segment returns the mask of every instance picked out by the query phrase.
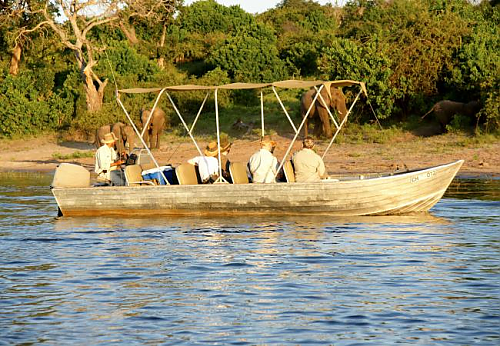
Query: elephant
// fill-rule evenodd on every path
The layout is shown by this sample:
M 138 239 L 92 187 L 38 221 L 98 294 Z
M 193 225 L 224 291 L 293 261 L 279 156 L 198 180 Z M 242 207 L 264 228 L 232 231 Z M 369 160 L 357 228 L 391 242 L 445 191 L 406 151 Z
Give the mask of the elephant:
M 117 140 L 115 145 L 118 153 L 122 153 L 129 152 L 135 147 L 136 140 L 136 136 L 134 130 L 131 125 L 126 125 L 120 122 L 118 122 L 112 125 L 105 125 L 97 129 L 95 142 L 94 143 L 97 147 L 101 146 L 102 142 L 101 141 L 106 133 L 113 132 Z
M 156 108 L 150 120 L 149 124 L 145 125 L 152 110 L 141 110 L 141 120 L 143 127 L 144 134 L 143 138 L 147 145 L 148 143 L 150 148 L 160 148 L 160 137 L 165 127 L 166 114 L 162 109 Z M 146 129 L 144 132 L 144 127 Z
M 327 137 L 331 137 L 333 136 L 330 124 L 330 118 L 324 103 L 319 96 L 312 107 L 308 118 L 315 120 L 314 121 L 315 127 L 314 131 L 316 136 L 323 135 Z M 326 84 L 321 90 L 320 94 L 329 107 L 337 110 L 341 122 L 347 114 L 346 98 L 341 89 L 331 86 L 329 95 Z M 301 116 L 304 117 L 312 102 L 316 94 L 316 89 L 312 88 L 301 96 Z M 304 125 L 304 135 L 308 136 L 308 119 L 306 119 Z
M 458 114 L 469 117 L 474 117 L 478 113 L 481 108 L 480 102 L 476 101 L 472 101 L 465 103 L 447 100 L 442 100 L 433 105 L 433 107 L 425 114 L 420 118 L 423 119 L 429 114 L 433 112 L 441 127 L 442 132 L 446 132 L 446 127 L 452 120 L 455 115 Z

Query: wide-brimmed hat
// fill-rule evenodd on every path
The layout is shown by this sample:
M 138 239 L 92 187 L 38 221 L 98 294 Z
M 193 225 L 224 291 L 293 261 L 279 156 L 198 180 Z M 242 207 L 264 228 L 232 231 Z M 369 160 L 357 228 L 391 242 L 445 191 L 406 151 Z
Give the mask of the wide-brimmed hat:
M 210 141 L 204 151 L 205 156 L 212 156 L 214 157 L 218 155 L 218 148 L 217 141 Z M 231 147 L 232 143 L 227 140 L 229 139 L 225 138 L 221 138 L 220 141 L 221 149 L 221 153 L 225 152 L 226 151 Z
M 226 151 L 230 148 L 232 144 L 227 138 L 223 137 L 220 140 L 221 153 Z
M 117 139 L 113 132 L 109 133 L 107 133 L 105 134 L 103 139 L 101 139 L 101 142 L 104 144 L 112 143 L 117 141 Z
M 266 135 L 261 138 L 261 145 L 269 144 L 273 147 L 275 147 L 277 144 L 277 142 L 273 140 L 271 136 L 267 135 Z
M 204 154 L 207 156 L 216 157 L 218 153 L 218 148 L 217 143 L 216 141 L 213 141 L 209 142 L 204 151 Z

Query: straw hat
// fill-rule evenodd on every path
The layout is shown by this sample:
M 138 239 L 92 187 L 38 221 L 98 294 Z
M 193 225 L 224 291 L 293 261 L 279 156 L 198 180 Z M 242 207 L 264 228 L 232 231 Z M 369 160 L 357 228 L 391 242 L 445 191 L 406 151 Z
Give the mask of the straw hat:
M 210 141 L 204 151 L 204 155 L 214 157 L 218 155 L 218 150 L 217 141 Z
M 218 148 L 217 141 L 211 141 L 207 146 L 204 151 L 205 156 L 212 156 L 214 157 L 218 155 Z M 232 143 L 229 142 L 227 138 L 221 138 L 220 142 L 221 146 L 221 153 L 225 152 L 226 151 L 231 147 Z
M 103 139 L 101 139 L 101 141 L 104 145 L 105 144 L 116 142 L 117 139 L 113 132 L 109 133 L 107 133 L 105 134 Z
M 268 144 L 272 146 L 270 147 L 275 147 L 277 144 L 277 142 L 273 140 L 271 136 L 267 135 L 266 135 L 262 137 L 261 141 L 261 145 L 263 146 Z
M 224 137 L 220 139 L 221 152 L 225 152 L 226 151 L 231 147 L 232 143 L 225 137 Z

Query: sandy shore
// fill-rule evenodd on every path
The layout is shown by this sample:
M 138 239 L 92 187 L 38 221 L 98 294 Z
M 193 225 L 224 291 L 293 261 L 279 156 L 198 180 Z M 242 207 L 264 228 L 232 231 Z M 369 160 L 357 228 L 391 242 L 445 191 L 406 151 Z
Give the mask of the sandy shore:
M 418 137 L 409 134 L 385 144 L 369 143 L 334 144 L 325 158 L 325 163 L 330 174 L 362 173 L 373 172 L 390 172 L 399 169 L 412 169 L 441 164 L 464 158 L 465 162 L 458 175 L 462 177 L 500 177 L 500 140 L 493 143 L 475 144 L 464 136 L 450 134 L 428 137 Z M 61 161 L 80 164 L 93 171 L 94 161 L 93 157 L 73 158 L 79 152 L 87 155 L 96 150 L 91 143 L 72 141 L 60 141 L 54 135 L 26 140 L 0 140 L 0 171 L 23 171 L 52 172 Z M 160 149 L 153 151 L 159 163 L 177 165 L 196 155 L 197 151 L 190 140 L 166 137 L 163 141 Z M 229 160 L 245 162 L 259 147 L 258 137 L 234 140 Z M 292 138 L 275 136 L 278 146 L 275 153 L 279 160 L 283 158 Z M 321 154 L 328 144 L 328 141 L 317 141 L 317 151 Z M 291 150 L 292 153 L 300 148 L 300 143 L 296 143 Z M 200 140 L 199 144 L 202 149 L 206 144 L 207 140 Z

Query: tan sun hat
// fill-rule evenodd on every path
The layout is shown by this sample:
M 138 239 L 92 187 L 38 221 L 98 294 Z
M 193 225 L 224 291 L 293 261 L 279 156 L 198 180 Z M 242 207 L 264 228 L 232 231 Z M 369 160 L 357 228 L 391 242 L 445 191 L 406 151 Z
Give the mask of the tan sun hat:
M 204 151 L 204 154 L 207 156 L 216 157 L 218 153 L 218 149 L 217 142 L 215 141 L 210 141 Z
M 220 139 L 221 152 L 225 152 L 226 151 L 230 148 L 232 144 L 227 138 L 224 137 Z
M 101 141 L 104 145 L 105 144 L 116 142 L 117 139 L 113 132 L 109 133 L 107 133 L 105 134 L 103 139 L 101 139 Z
M 271 136 L 267 135 L 266 135 L 262 137 L 261 141 L 261 145 L 264 145 L 269 144 L 273 147 L 275 147 L 277 144 L 277 142 L 273 140 Z

